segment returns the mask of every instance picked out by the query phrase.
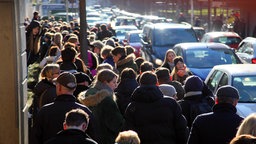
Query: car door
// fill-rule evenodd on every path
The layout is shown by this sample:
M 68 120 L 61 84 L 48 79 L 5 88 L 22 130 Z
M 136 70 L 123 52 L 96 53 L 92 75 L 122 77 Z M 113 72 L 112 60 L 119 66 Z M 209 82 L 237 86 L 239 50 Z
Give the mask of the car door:
M 206 84 L 213 93 L 215 94 L 218 87 L 224 83 L 222 82 L 220 83 L 222 77 L 224 73 L 223 72 L 219 70 L 216 70 L 212 72 L 209 79 L 206 83 Z

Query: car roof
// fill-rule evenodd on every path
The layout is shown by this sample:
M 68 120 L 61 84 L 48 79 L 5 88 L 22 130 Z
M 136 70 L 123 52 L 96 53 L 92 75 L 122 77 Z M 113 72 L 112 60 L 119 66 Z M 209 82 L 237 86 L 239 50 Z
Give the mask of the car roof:
M 240 37 L 237 33 L 233 32 L 208 32 L 204 34 L 207 35 L 208 35 L 212 37 L 220 37 L 224 36 L 231 37 Z
M 155 23 L 153 24 L 146 24 L 146 26 L 151 27 L 157 29 L 174 28 L 182 28 L 187 29 L 192 27 L 190 25 L 175 23 Z
M 128 16 L 117 16 L 116 19 L 136 19 L 134 17 Z
M 142 33 L 142 30 L 133 30 L 128 32 L 126 32 L 131 34 L 138 33 Z
M 180 43 L 175 45 L 174 48 L 177 47 L 181 47 L 183 49 L 199 49 L 203 48 L 201 49 L 206 48 L 221 49 L 231 49 L 230 47 L 224 44 L 220 43 L 208 43 L 194 42 L 191 42 L 187 43 Z
M 135 28 L 133 29 L 137 29 L 137 27 L 133 25 L 124 25 L 122 26 L 115 26 L 115 29 L 130 29 L 128 28 L 132 29 Z
M 217 65 L 212 68 L 215 70 L 220 70 L 228 74 L 233 76 L 248 75 L 256 75 L 256 64 L 228 64 L 224 65 Z

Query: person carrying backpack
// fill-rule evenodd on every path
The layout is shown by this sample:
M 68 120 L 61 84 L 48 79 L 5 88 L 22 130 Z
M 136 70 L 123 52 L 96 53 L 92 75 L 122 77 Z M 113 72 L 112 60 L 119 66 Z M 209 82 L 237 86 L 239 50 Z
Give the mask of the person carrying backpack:
M 178 101 L 182 109 L 182 112 L 183 114 L 186 118 L 188 123 L 187 124 L 190 129 L 193 122 L 196 117 L 197 116 L 204 113 L 212 112 L 212 107 L 214 103 L 214 101 L 212 97 L 208 96 L 204 96 L 202 92 L 204 87 L 204 84 L 202 80 L 197 76 L 192 75 L 194 76 L 190 76 L 185 80 L 185 84 L 184 87 L 185 93 L 184 98 L 179 101 Z

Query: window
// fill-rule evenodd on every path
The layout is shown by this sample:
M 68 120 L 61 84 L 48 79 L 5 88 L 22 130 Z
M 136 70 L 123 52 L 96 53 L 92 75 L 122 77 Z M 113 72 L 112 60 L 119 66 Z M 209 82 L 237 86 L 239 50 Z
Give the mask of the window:
M 208 86 L 211 91 L 214 92 L 215 91 L 217 86 L 218 86 L 219 79 L 220 79 L 223 73 L 223 72 L 217 70 L 215 71 L 214 71 L 209 80 L 207 83 Z

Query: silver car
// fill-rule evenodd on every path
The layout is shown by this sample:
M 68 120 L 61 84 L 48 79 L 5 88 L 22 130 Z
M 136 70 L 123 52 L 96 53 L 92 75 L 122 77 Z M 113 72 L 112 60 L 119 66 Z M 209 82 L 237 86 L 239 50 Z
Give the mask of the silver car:
M 237 113 L 241 116 L 245 117 L 254 112 L 256 112 L 256 65 L 252 64 L 231 64 L 233 65 L 227 64 L 229 65 L 220 65 L 214 66 L 212 70 L 210 72 L 205 80 L 206 85 L 211 89 L 214 94 L 216 94 L 217 89 L 222 86 L 226 85 L 230 85 L 235 87 L 239 90 L 240 98 L 237 107 Z
M 246 38 L 240 42 L 239 46 L 238 47 L 237 54 L 240 58 L 248 63 L 251 63 L 256 64 L 256 38 L 250 37 L 248 37 Z

